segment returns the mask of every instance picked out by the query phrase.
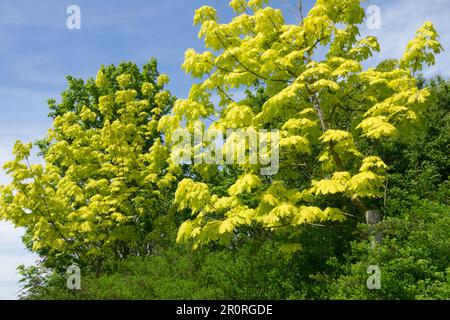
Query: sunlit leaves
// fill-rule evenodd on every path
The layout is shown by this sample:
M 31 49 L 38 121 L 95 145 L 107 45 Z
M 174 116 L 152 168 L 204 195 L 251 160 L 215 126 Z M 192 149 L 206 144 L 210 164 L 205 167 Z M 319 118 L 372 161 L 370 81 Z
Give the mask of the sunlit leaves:
M 363 135 L 369 138 L 374 139 L 379 139 L 383 137 L 390 137 L 396 134 L 397 131 L 395 127 L 387 121 L 387 118 L 383 116 L 378 116 L 376 117 L 370 117 L 362 121 L 357 127 L 363 131 Z
M 168 91 L 160 91 L 169 80 L 167 76 L 158 76 L 154 59 L 141 70 L 134 64 L 124 63 L 118 66 L 101 67 L 95 80 L 82 81 L 69 78 L 69 90 L 64 91 L 62 103 L 52 106 L 54 111 L 53 124 L 45 140 L 47 147 L 42 152 L 42 164 L 33 164 L 30 158 L 32 144 L 16 143 L 13 150 L 15 159 L 5 164 L 4 168 L 13 181 L 7 186 L 1 188 L 0 217 L 26 229 L 32 241 L 32 249 L 50 255 L 63 252 L 85 263 L 92 263 L 108 254 L 121 255 L 123 250 L 137 253 L 148 245 L 136 242 L 137 234 L 150 232 L 148 221 L 150 217 L 164 214 L 165 203 L 159 188 L 167 193 L 175 181 L 167 172 L 175 173 L 166 161 L 169 154 L 161 142 L 160 135 L 156 130 L 157 122 L 151 118 L 167 113 L 172 105 L 173 99 Z M 159 110 L 152 109 L 150 105 L 156 105 Z M 153 173 L 154 179 L 147 179 Z
M 246 192 L 250 192 L 261 184 L 261 181 L 259 177 L 253 174 L 246 174 L 238 179 L 235 184 L 230 187 L 228 191 L 230 195 L 238 195 Z
M 410 69 L 413 72 L 420 71 L 425 64 L 429 66 L 435 64 L 435 55 L 441 52 L 444 49 L 438 40 L 438 35 L 432 23 L 430 22 L 425 22 L 421 28 L 416 33 L 416 37 L 412 41 L 408 43 L 406 51 L 400 62 L 401 67 Z
M 265 5 L 265 1 L 233 0 L 229 3 L 236 15 L 229 23 L 220 23 L 217 12 L 212 7 L 203 7 L 195 12 L 194 22 L 201 25 L 199 35 L 209 50 L 197 54 L 192 48 L 186 51 L 183 69 L 200 80 L 190 91 L 202 93 L 177 102 L 172 114 L 161 119 L 158 124 L 168 137 L 184 123 L 192 132 L 194 120 L 211 120 L 210 130 L 236 128 L 256 131 L 268 127 L 280 130 L 280 170 L 277 176 L 267 179 L 254 175 L 258 165 L 243 164 L 231 166 L 242 173 L 232 176 L 233 183 L 225 197 L 214 194 L 215 186 L 210 184 L 211 176 L 197 164 L 194 171 L 200 175 L 179 184 L 177 203 L 194 214 L 194 219 L 182 227 L 180 240 L 192 240 L 195 247 L 213 240 L 223 241 L 225 236 L 238 230 L 240 225 L 235 219 L 248 210 L 254 210 L 247 218 L 245 225 L 252 223 L 281 233 L 293 227 L 320 222 L 344 221 L 347 208 L 356 206 L 360 211 L 366 198 L 378 198 L 384 183 L 387 166 L 378 156 L 366 152 L 363 146 L 377 140 L 390 138 L 399 132 L 399 127 L 418 118 L 418 110 L 423 107 L 427 97 L 427 88 L 419 89 L 410 69 L 417 62 L 417 71 L 425 64 L 434 64 L 434 57 L 440 50 L 434 27 L 427 22 L 419 31 L 402 59 L 385 61 L 376 68 L 363 69 L 363 62 L 381 49 L 376 37 L 370 36 L 361 38 L 358 26 L 364 19 L 364 11 L 359 0 L 318 0 L 300 24 L 286 24 L 281 11 Z M 233 97 L 234 90 L 244 88 L 253 91 L 255 87 L 263 89 L 265 97 L 257 105 Z M 354 203 L 340 208 L 325 205 L 338 198 Z M 300 245 L 288 243 L 282 249 L 287 255 L 300 250 Z M 220 98 L 212 107 L 210 92 Z M 319 162 L 321 169 L 316 168 L 312 162 Z M 240 143 L 241 147 L 247 150 L 248 144 Z M 227 172 L 218 166 L 217 171 Z
M 179 183 L 178 188 L 175 195 L 175 202 L 179 207 L 181 209 L 188 209 L 192 210 L 193 214 L 197 213 L 204 209 L 210 201 L 211 197 L 210 193 L 207 185 L 203 183 L 197 183 L 190 179 L 184 179 Z
M 209 6 L 202 6 L 202 7 L 198 9 L 195 11 L 194 20 L 194 25 L 200 24 L 205 22 L 211 20 L 215 21 L 217 18 L 217 13 L 215 9 Z

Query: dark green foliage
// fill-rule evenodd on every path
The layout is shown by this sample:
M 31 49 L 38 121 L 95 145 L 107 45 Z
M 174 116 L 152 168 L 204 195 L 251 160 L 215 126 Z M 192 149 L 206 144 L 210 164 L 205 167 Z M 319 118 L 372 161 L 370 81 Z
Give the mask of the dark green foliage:
M 449 154 L 450 146 L 450 82 L 438 77 L 430 81 L 431 93 L 427 107 L 422 113 L 418 125 L 410 129 L 410 133 L 380 146 L 379 151 L 382 157 L 390 168 L 389 186 L 402 194 L 414 194 L 420 197 L 435 200 L 448 205 L 450 197 L 448 181 L 450 173 L 450 158 Z
M 340 265 L 334 260 L 337 269 L 341 269 L 342 274 L 330 283 L 330 298 L 363 299 L 450 299 L 450 239 L 449 235 L 450 225 L 450 214 L 449 207 L 428 201 L 411 198 L 409 211 L 400 201 L 392 201 L 392 206 L 400 206 L 405 212 L 401 218 L 388 218 L 383 221 L 380 227 L 383 231 L 383 243 L 373 249 L 368 241 L 353 242 L 351 252 L 346 255 L 346 264 Z M 381 290 L 368 290 L 366 285 L 367 275 L 366 270 L 371 265 L 377 265 L 381 271 Z
M 238 250 L 228 250 L 224 249 L 213 252 L 206 250 L 193 252 L 188 248 L 175 246 L 161 253 L 143 258 L 133 257 L 121 262 L 117 262 L 110 270 L 97 279 L 91 274 L 82 277 L 82 289 L 73 291 L 65 289 L 65 278 L 61 275 L 46 277 L 33 267 L 28 270 L 27 278 L 31 281 L 27 299 L 185 299 L 275 299 L 284 298 L 294 294 L 293 281 L 296 273 L 290 268 L 288 261 L 283 260 L 280 254 L 275 247 L 266 244 L 261 246 L 247 245 Z

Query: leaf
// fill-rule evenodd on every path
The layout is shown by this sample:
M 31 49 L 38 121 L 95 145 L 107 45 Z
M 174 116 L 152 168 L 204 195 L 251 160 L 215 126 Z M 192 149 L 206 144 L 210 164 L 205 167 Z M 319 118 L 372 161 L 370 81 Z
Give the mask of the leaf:
M 302 250 L 303 248 L 301 244 L 297 243 L 287 243 L 289 244 L 284 244 L 280 246 L 280 250 L 282 253 L 286 255 L 290 255 L 297 252 Z
M 383 137 L 390 137 L 394 136 L 397 132 L 396 128 L 388 122 L 386 117 L 382 116 L 378 116 L 376 117 L 370 117 L 362 121 L 357 127 L 357 129 L 361 129 L 363 133 L 363 136 L 367 137 L 371 139 L 379 139 Z
M 232 232 L 234 230 L 234 226 L 233 221 L 232 219 L 227 219 L 223 221 L 222 221 L 219 228 L 219 234 L 223 234 Z

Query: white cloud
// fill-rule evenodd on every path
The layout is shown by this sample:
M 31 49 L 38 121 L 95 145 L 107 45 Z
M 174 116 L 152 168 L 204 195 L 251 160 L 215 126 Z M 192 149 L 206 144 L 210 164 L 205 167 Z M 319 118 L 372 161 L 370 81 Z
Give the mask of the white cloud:
M 20 264 L 29 265 L 34 264 L 36 258 L 31 255 L 27 254 L 23 254 L 21 255 L 2 255 L 0 267 L 0 282 L 18 281 L 20 279 L 20 275 L 17 273 L 16 269 Z
M 7 281 L 5 282 L 0 282 L 0 300 L 16 300 L 17 298 L 18 293 L 20 289 L 18 286 L 17 281 Z
M 445 49 L 450 49 L 450 25 L 447 14 L 450 9 L 450 2 L 447 0 L 430 0 L 426 1 L 418 0 L 400 0 L 392 1 L 372 0 L 366 5 L 378 5 L 381 9 L 381 16 L 382 22 L 380 30 L 367 30 L 367 28 L 363 28 L 363 35 L 371 34 L 378 37 L 381 47 L 381 53 L 376 55 L 372 58 L 372 62 L 376 62 L 382 60 L 392 58 L 400 58 L 403 54 L 408 42 L 414 37 L 416 31 L 424 22 L 429 21 L 434 23 L 440 36 L 440 41 Z M 430 76 L 434 74 L 442 74 L 446 76 L 450 76 L 450 56 L 449 52 L 443 52 L 437 58 L 436 66 L 432 67 L 425 71 L 425 76 Z
M 9 223 L 1 222 L 0 223 L 0 252 L 6 251 L 5 250 L 5 248 L 13 246 L 15 246 L 20 239 L 20 235 L 22 234 L 22 230 L 15 228 L 11 225 Z M 21 243 L 20 248 L 24 247 Z
M 21 238 L 23 230 L 14 228 L 11 224 L 4 222 L 0 222 L 0 299 L 16 299 L 20 286 L 18 282 L 20 280 L 20 276 L 17 272 L 17 267 L 22 264 L 28 266 L 34 264 L 36 257 L 27 251 L 22 243 Z

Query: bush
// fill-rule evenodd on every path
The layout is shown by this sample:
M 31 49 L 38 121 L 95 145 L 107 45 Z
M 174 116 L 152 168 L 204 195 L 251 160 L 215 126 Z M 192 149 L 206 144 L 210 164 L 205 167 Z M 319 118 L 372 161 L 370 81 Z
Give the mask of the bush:
M 392 201 L 393 206 L 401 204 L 405 214 L 401 217 L 390 217 L 385 219 L 380 226 L 383 231 L 383 243 L 372 248 L 368 241 L 353 241 L 351 252 L 346 255 L 346 263 L 340 266 L 334 261 L 329 261 L 341 270 L 341 275 L 330 284 L 330 298 L 335 299 L 450 299 L 450 236 L 450 211 L 448 206 L 425 200 L 420 200 L 414 197 L 409 199 L 409 208 L 405 206 L 404 201 Z M 367 290 L 366 281 L 369 276 L 366 272 L 369 265 L 378 265 L 381 271 L 381 290 Z

